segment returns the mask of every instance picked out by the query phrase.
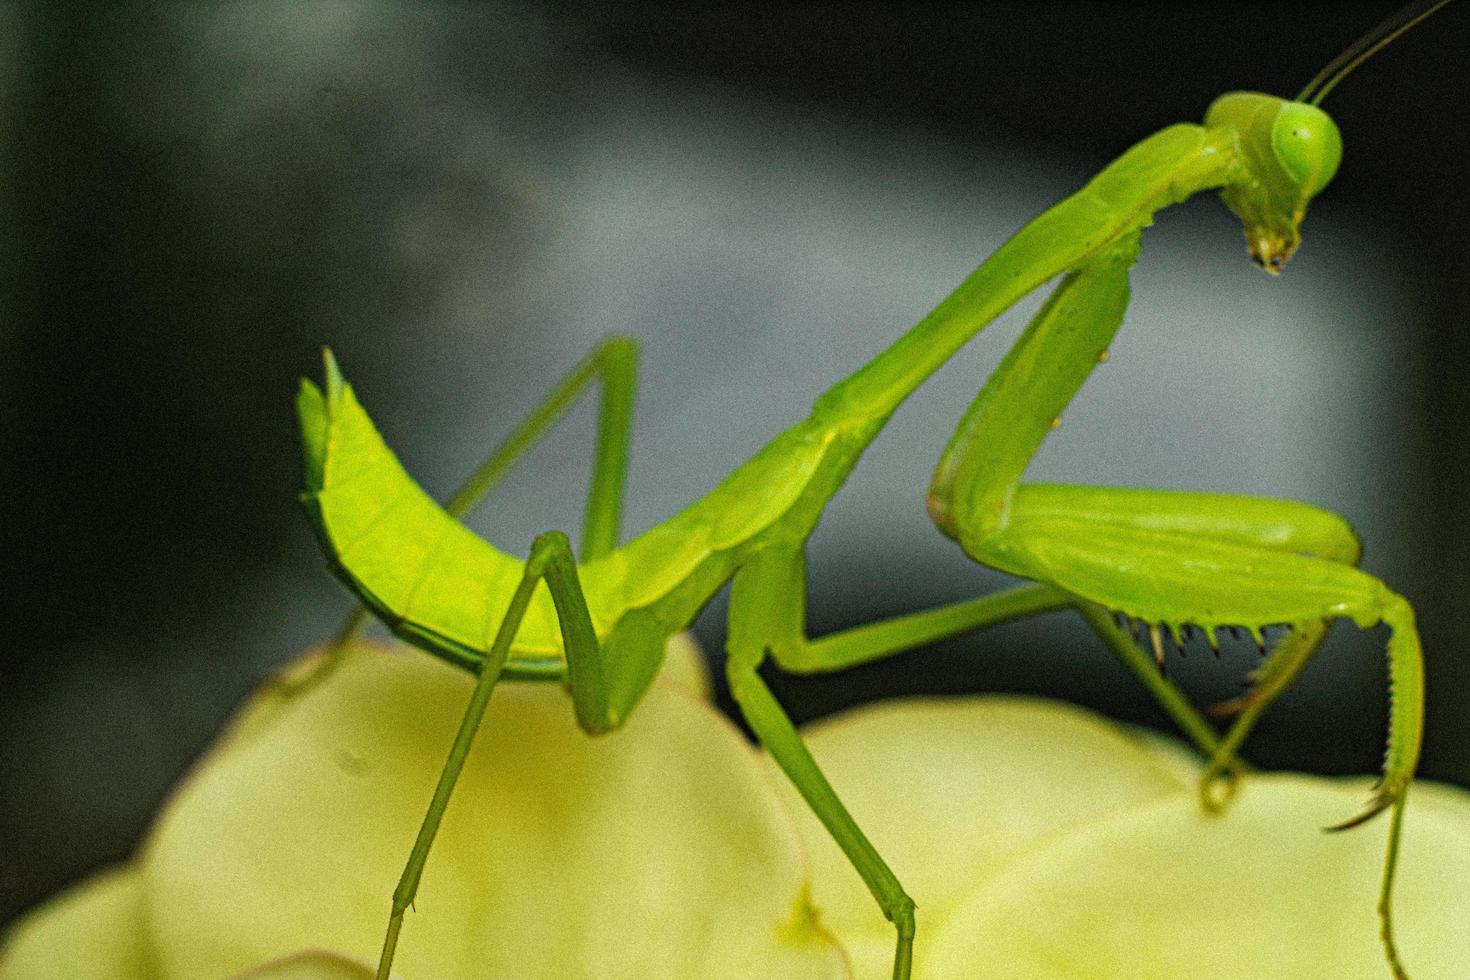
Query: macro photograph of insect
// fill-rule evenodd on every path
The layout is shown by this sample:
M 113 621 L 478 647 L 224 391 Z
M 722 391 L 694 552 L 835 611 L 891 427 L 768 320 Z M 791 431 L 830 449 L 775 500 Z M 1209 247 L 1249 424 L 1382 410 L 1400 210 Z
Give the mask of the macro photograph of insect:
M 0 7 L 4 301 L 7 655 L 0 690 L 0 822 L 10 851 L 0 883 L 0 978 L 1376 978 L 1470 978 L 1470 385 L 1470 242 L 1470 100 L 1457 72 L 1470 31 L 1464 3 L 839 5 L 341 2 Z

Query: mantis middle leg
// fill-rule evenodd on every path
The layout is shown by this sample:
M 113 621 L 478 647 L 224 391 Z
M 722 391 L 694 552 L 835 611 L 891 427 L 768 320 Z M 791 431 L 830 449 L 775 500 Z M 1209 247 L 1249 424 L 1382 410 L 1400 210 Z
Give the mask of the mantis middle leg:
M 1222 744 L 1213 727 L 1128 636 L 1115 625 L 1106 611 L 1049 585 L 1027 584 L 997 593 L 858 626 L 810 640 L 805 634 L 805 557 L 798 552 L 789 573 L 788 593 L 798 605 L 789 611 L 786 621 L 796 624 L 769 652 L 784 671 L 800 674 L 833 672 L 879 659 L 960 634 L 1072 606 L 1148 690 L 1204 757 L 1213 761 L 1212 776 L 1232 772 L 1240 765 L 1231 752 L 1222 751 Z M 1258 713 L 1264 703 L 1251 708 Z
M 737 572 L 731 588 L 727 673 L 731 692 L 755 735 L 792 782 L 852 864 L 897 932 L 893 977 L 910 977 L 915 923 L 914 902 L 841 801 L 800 738 L 794 726 L 757 672 L 768 652 L 784 668 L 798 672 L 834 670 L 866 662 L 962 632 L 1073 605 L 1076 597 L 1049 585 L 1033 585 L 875 623 L 814 640 L 805 636 L 806 563 L 800 545 L 765 549 Z M 1174 702 L 1192 717 L 1194 731 L 1201 732 L 1201 749 L 1209 754 L 1219 747 L 1208 726 L 1179 695 Z
M 914 904 L 895 875 L 845 807 L 785 713 L 757 672 L 767 651 L 784 645 L 802 623 L 792 620 L 793 599 L 804 587 L 800 551 L 773 550 L 762 553 L 736 573 L 731 588 L 727 672 L 731 693 L 755 735 L 790 780 L 857 871 L 897 933 L 893 980 L 910 980 L 915 926 Z M 792 591 L 794 572 L 801 590 Z
M 579 558 L 584 562 L 613 550 L 619 538 L 636 386 L 637 343 L 629 337 L 614 336 L 605 339 L 551 391 L 463 484 L 444 508 L 454 518 L 469 514 L 537 441 L 559 420 L 595 378 L 601 383 L 593 472 L 589 488 Z

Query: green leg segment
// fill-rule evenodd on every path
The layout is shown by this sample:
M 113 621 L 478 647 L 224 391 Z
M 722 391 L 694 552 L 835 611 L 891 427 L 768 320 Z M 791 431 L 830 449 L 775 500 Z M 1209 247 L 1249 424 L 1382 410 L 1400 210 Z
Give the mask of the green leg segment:
M 786 671 L 803 674 L 838 671 L 941 640 L 965 632 L 1068 607 L 1074 602 L 1073 598 L 1050 586 L 1029 584 L 998 593 L 876 622 L 809 640 L 802 633 L 772 648 L 773 659 Z M 798 556 L 795 560 L 799 579 L 793 587 L 805 593 L 805 562 Z M 804 599 L 796 614 L 804 624 Z
M 1209 536 L 1198 529 L 1160 528 L 1157 515 L 1142 507 L 1131 521 L 1098 518 L 1092 511 L 1031 513 L 1018 493 L 1010 526 L 985 538 L 964 541 L 970 554 L 1017 574 L 1044 575 L 1056 586 L 1128 616 L 1172 630 L 1190 622 L 1208 629 L 1226 625 L 1244 626 L 1259 639 L 1263 628 L 1281 623 L 1295 631 L 1263 668 L 1259 685 L 1207 768 L 1204 794 L 1210 803 L 1209 782 L 1227 768 L 1250 727 L 1269 703 L 1297 675 L 1320 643 L 1326 621 L 1345 616 L 1364 629 L 1381 622 L 1390 628 L 1388 655 L 1391 688 L 1390 727 L 1383 776 L 1365 810 L 1333 829 L 1347 829 L 1400 802 L 1412 781 L 1421 741 L 1423 686 L 1422 657 L 1412 607 L 1374 578 L 1347 564 L 1246 540 L 1237 521 Z M 1392 940 L 1390 893 L 1399 824 L 1394 822 L 1381 900 L 1385 942 Z M 1207 520 L 1212 507 L 1200 506 L 1199 520 Z M 1187 503 L 1189 495 L 1172 495 L 1174 503 Z M 1397 962 L 1396 950 L 1388 948 L 1390 962 Z
M 1175 550 L 1174 562 L 1195 562 L 1194 553 L 1217 544 L 1245 549 L 1242 559 L 1253 565 L 1258 553 L 1280 553 L 1295 561 L 1307 557 L 1342 566 L 1353 566 L 1360 556 L 1360 545 L 1349 525 L 1336 514 L 1299 502 L 1228 495 L 1120 488 L 1030 484 L 1020 487 L 1013 500 L 1014 518 L 1022 523 L 1053 520 L 1085 521 L 1096 535 L 1107 536 L 1116 533 L 1162 534 Z M 1236 754 L 1268 705 L 1290 686 L 1318 649 L 1328 626 L 1324 620 L 1298 621 L 1255 674 L 1253 688 L 1246 696 L 1216 707 L 1212 714 L 1238 716 L 1223 740 L 1209 753 L 1211 760 L 1201 778 L 1201 798 L 1208 808 L 1217 810 L 1233 787 L 1233 779 L 1219 780 L 1241 770 Z M 1100 609 L 1086 617 L 1125 660 L 1136 646 L 1110 623 Z M 1152 691 L 1150 677 L 1158 675 L 1139 656 L 1129 665 Z M 1155 691 L 1155 696 L 1168 708 L 1168 691 Z M 1117 558 L 1125 566 L 1131 559 L 1122 553 Z M 1128 591 L 1120 575 L 1118 587 Z M 1187 589 L 1180 601 L 1189 603 Z
M 1117 656 L 1129 667 L 1206 758 L 1214 756 L 1220 741 L 1208 722 L 1123 632 L 1114 625 L 1105 611 L 1052 586 L 1030 583 L 998 593 L 872 623 L 810 640 L 801 628 L 790 630 L 770 647 L 773 658 L 787 672 L 806 674 L 842 670 L 963 633 L 1042 613 L 1074 606 Z M 799 553 L 786 573 L 785 591 L 799 607 L 787 611 L 785 621 L 804 625 L 805 565 Z
M 851 816 L 805 746 L 791 721 L 756 671 L 769 650 L 793 648 L 792 640 L 801 634 L 804 602 L 804 563 L 801 552 L 766 551 L 737 572 L 731 587 L 727 672 L 731 693 L 756 737 L 789 778 L 857 871 L 885 914 L 898 930 L 893 974 L 894 980 L 907 980 L 911 976 L 915 905 L 896 877 Z
M 904 890 L 900 882 L 853 819 L 807 749 L 794 726 L 758 674 L 747 653 L 738 655 L 732 651 L 727 674 L 732 694 L 755 735 L 792 782 L 852 864 L 897 932 L 893 980 L 908 980 L 912 970 L 912 949 L 915 930 L 914 902 Z
M 388 979 L 405 911 L 412 905 L 431 846 L 495 687 L 505 665 L 516 634 L 538 584 L 545 579 L 555 604 L 568 662 L 568 675 L 579 719 L 605 719 L 609 713 L 602 681 L 603 659 L 580 586 L 569 540 L 558 531 L 540 535 L 534 542 L 522 578 L 487 653 L 475 687 L 408 860 L 393 895 L 391 915 L 378 969 L 378 980 Z
M 630 337 L 612 337 L 603 341 L 554 389 L 465 482 L 444 508 L 451 516 L 462 517 L 470 513 L 523 456 L 575 402 L 593 379 L 602 379 L 593 475 L 591 480 L 580 557 L 583 562 L 607 553 L 616 546 L 619 535 L 636 385 L 637 345 Z
M 1228 801 L 1234 787 L 1234 779 L 1227 780 L 1224 795 L 1216 794 L 1220 776 L 1227 774 L 1236 763 L 1236 756 L 1254 726 L 1269 705 L 1295 681 L 1317 650 L 1329 627 L 1327 622 L 1307 622 L 1294 629 L 1276 648 L 1255 674 L 1252 689 L 1246 696 L 1211 709 L 1212 713 L 1219 715 L 1235 714 L 1236 718 L 1202 774 L 1200 785 L 1201 802 L 1207 810 L 1218 811 Z
M 1393 805 L 1388 842 L 1388 847 L 1378 904 L 1378 911 L 1380 919 L 1380 937 L 1387 956 L 1388 962 L 1396 980 L 1408 980 L 1408 974 L 1397 951 L 1393 930 L 1392 899 L 1392 887 L 1397 867 L 1407 795 L 1406 789 Z

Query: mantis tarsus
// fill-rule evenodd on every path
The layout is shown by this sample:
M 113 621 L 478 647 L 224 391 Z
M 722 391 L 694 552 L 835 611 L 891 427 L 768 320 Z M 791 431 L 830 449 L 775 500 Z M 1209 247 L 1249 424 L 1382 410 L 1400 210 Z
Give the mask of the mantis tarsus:
M 1235 753 L 1265 706 L 1301 672 L 1334 618 L 1388 626 L 1392 706 L 1384 774 L 1366 809 L 1341 829 L 1394 809 L 1379 909 L 1389 963 L 1402 976 L 1392 939 L 1389 901 L 1404 801 L 1419 754 L 1423 691 L 1419 644 L 1409 603 L 1357 568 L 1358 541 L 1344 519 L 1304 503 L 1177 491 L 1023 484 L 1020 478 L 1057 417 L 1105 354 L 1128 303 L 1128 272 L 1156 211 L 1214 188 L 1244 223 L 1251 256 L 1274 274 L 1295 251 L 1307 202 L 1333 178 L 1341 152 L 1337 127 L 1315 103 L 1362 59 L 1445 1 L 1413 7 L 1348 50 L 1295 100 L 1235 92 L 1215 100 L 1201 125 L 1174 125 L 1136 144 L 1079 191 L 1028 223 L 931 312 L 878 357 L 817 399 L 811 412 L 682 512 L 624 544 L 618 542 L 637 350 L 628 338 L 609 338 L 533 412 L 445 508 L 435 503 L 401 470 L 328 353 L 324 387 L 303 381 L 299 404 L 308 473 L 304 500 L 324 550 L 350 589 L 400 637 L 479 676 L 477 685 L 394 897 L 378 975 L 386 978 L 436 830 L 494 687 L 501 679 L 565 683 L 580 727 L 595 735 L 626 722 L 658 669 L 666 641 L 729 583 L 728 683 L 749 726 L 839 844 L 897 931 L 893 977 L 910 976 L 915 904 L 846 810 L 756 670 L 767 657 L 795 673 L 838 670 L 989 624 L 1074 606 L 1143 681 L 1211 761 L 1201 792 L 1216 807 L 1215 779 L 1236 771 Z M 967 411 L 935 470 L 927 501 L 935 523 L 974 559 L 1033 581 L 1012 590 L 812 639 L 805 632 L 805 541 L 862 453 L 900 403 L 989 322 L 1025 295 L 1059 275 L 1060 283 Z M 524 561 L 497 550 L 458 521 L 595 379 L 602 386 L 598 436 L 584 537 L 577 554 L 560 531 L 540 535 Z M 1253 692 L 1229 707 L 1239 716 L 1222 740 L 1109 616 L 1145 624 L 1157 657 L 1165 634 L 1198 629 L 1292 627 L 1264 664 Z

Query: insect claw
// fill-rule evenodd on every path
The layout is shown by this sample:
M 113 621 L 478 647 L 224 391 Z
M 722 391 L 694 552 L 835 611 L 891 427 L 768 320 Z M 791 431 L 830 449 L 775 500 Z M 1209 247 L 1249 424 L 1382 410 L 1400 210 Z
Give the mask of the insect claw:
M 1237 716 L 1258 701 L 1258 693 L 1248 690 L 1238 696 L 1209 706 L 1204 709 L 1207 715 L 1214 718 L 1228 718 Z
M 1204 632 L 1209 645 L 1216 659 L 1220 657 L 1220 649 L 1217 634 L 1215 629 L 1205 629 Z
M 1337 832 L 1350 829 L 1362 824 L 1396 803 L 1402 797 L 1404 790 L 1393 791 L 1384 786 L 1381 780 L 1373 789 L 1371 798 L 1363 811 L 1357 815 L 1341 823 L 1324 828 L 1328 832 Z
M 1203 710 L 1206 715 L 1216 719 L 1233 717 L 1241 712 L 1242 698 L 1236 698 L 1206 706 Z

